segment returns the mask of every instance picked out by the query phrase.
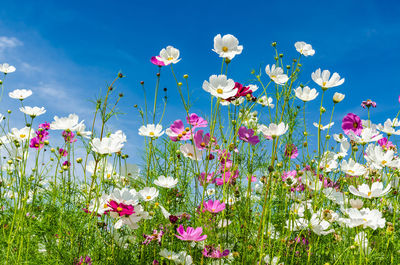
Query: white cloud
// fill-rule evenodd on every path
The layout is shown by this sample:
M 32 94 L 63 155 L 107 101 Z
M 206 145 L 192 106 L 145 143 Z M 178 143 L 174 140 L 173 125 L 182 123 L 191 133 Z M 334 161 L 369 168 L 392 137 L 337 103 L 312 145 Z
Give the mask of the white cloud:
M 21 41 L 14 37 L 0 36 L 0 50 L 3 50 L 7 48 L 14 48 L 18 46 L 22 46 L 24 44 Z

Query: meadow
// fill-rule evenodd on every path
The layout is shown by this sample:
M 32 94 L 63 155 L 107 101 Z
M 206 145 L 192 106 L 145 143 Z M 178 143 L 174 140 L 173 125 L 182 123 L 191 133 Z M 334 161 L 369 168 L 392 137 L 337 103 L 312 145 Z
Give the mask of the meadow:
M 36 95 L 29 89 L 8 89 L 7 82 L 18 69 L 6 63 L 0 65 L 1 101 L 13 101 L 14 110 L 1 109 L 0 122 L 1 177 L 0 182 L 0 258 L 2 264 L 231 264 L 400 264 L 399 195 L 400 160 L 396 144 L 400 134 L 400 98 L 387 98 L 388 104 L 398 105 L 399 113 L 386 113 L 388 119 L 382 124 L 374 120 L 374 110 L 380 106 L 368 98 L 357 106 L 368 114 L 365 121 L 352 112 L 340 118 L 341 124 L 334 123 L 336 112 L 353 92 L 340 90 L 346 79 L 338 73 L 318 68 L 309 76 L 302 75 L 303 64 L 313 65 L 312 59 L 315 52 L 311 44 L 299 41 L 292 46 L 297 52 L 297 58 L 286 58 L 275 41 L 269 47 L 275 52 L 274 60 L 256 70 L 249 69 L 250 83 L 240 83 L 229 73 L 229 67 L 242 52 L 243 47 L 234 35 L 218 35 L 209 43 L 221 72 L 204 78 L 204 84 L 191 84 L 190 74 L 179 68 L 179 62 L 184 55 L 176 47 L 168 46 L 144 63 L 153 64 L 158 71 L 155 77 L 155 86 L 142 82 L 143 100 L 134 108 L 143 125 L 139 128 L 133 128 L 143 141 L 143 150 L 139 155 L 126 148 L 127 136 L 122 130 L 110 130 L 108 125 L 118 114 L 118 104 L 125 99 L 118 85 L 126 76 L 120 72 L 100 93 L 94 104 L 91 121 L 82 121 L 75 113 L 60 118 L 55 112 L 53 121 L 43 121 L 40 116 L 46 112 L 45 106 L 31 107 L 28 99 Z M 167 92 L 179 96 L 184 112 L 175 114 L 177 119 L 170 125 L 163 121 L 168 101 L 159 83 L 164 75 L 172 75 L 175 82 Z M 193 112 L 193 93 L 209 94 L 209 102 L 202 102 L 206 111 L 202 114 Z M 15 128 L 13 124 L 16 118 L 25 120 L 25 127 Z M 307 109 L 310 101 L 320 101 L 318 109 Z M 135 164 L 130 160 L 132 156 L 141 158 Z M 203 88 L 193 91 L 188 84 Z M 341 133 L 332 133 L 332 128 L 339 128 Z

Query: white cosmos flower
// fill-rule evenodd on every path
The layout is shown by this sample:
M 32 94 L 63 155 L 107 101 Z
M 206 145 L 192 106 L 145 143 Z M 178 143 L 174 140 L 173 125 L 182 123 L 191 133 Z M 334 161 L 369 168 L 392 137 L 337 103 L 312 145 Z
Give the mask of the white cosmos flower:
M 160 251 L 159 255 L 169 260 L 176 260 L 179 256 L 180 255 L 172 251 L 170 251 L 164 248 Z
M 285 74 L 282 68 L 278 67 L 274 64 L 272 66 L 268 65 L 266 66 L 265 70 L 267 74 L 276 84 L 280 85 L 284 85 L 289 79 L 289 77 Z
M 242 45 L 238 45 L 239 43 L 238 39 L 232 35 L 230 34 L 224 35 L 222 38 L 220 34 L 219 34 L 214 37 L 214 47 L 213 51 L 217 53 L 219 56 L 223 58 L 227 58 L 231 60 L 237 55 L 242 53 L 243 47 Z
M 191 144 L 189 143 L 187 143 L 180 146 L 180 152 L 187 158 L 189 158 L 193 160 L 201 160 L 202 158 L 202 151 L 196 148 Z
M 389 193 L 391 189 L 391 185 L 389 183 L 385 189 L 383 189 L 383 185 L 382 182 L 374 182 L 370 188 L 368 184 L 363 184 L 357 187 L 359 188 L 357 189 L 352 185 L 349 186 L 349 191 L 354 195 L 369 199 L 377 197 L 381 197 L 386 195 Z
M 320 219 L 319 215 L 318 213 L 314 213 L 311 218 L 310 220 L 310 224 L 312 231 L 318 235 L 326 235 L 331 233 L 335 231 L 334 229 L 328 229 L 331 224 L 331 223 L 323 219 Z
M 167 47 L 163 49 L 160 51 L 160 55 L 156 57 L 159 61 L 161 61 L 166 65 L 168 65 L 172 63 L 174 64 L 178 63 L 181 59 L 179 58 L 180 54 L 180 51 L 172 46 L 167 46 Z
M 295 89 L 294 89 L 296 97 L 303 101 L 304 102 L 312 101 L 313 100 L 317 97 L 319 93 L 314 89 L 315 88 L 311 89 L 307 86 L 303 87 L 305 88 L 299 87 Z
M 81 122 L 77 124 L 74 128 L 76 131 L 78 136 L 82 136 L 83 137 L 89 139 L 91 134 L 93 134 L 89 131 L 85 131 L 86 127 L 84 123 L 83 122 L 85 121 L 81 121 Z
M 313 125 L 317 128 L 319 127 L 321 131 L 323 131 L 330 128 L 334 125 L 334 122 L 329 123 L 329 124 L 324 126 L 321 124 L 319 125 L 318 123 L 314 122 Z
M 174 177 L 168 176 L 166 177 L 162 175 L 161 177 L 160 175 L 158 179 L 154 181 L 154 184 L 158 186 L 170 189 L 175 187 L 177 185 L 178 181 L 179 180 L 172 178 Z
M 329 188 L 324 188 L 322 191 L 328 199 L 340 205 L 344 205 L 347 201 L 347 200 L 346 196 L 342 193 L 338 191 L 337 192 L 334 188 L 328 187 Z
M 228 79 L 225 75 L 214 75 L 210 76 L 209 81 L 204 81 L 202 86 L 205 91 L 216 97 L 224 99 L 227 99 L 236 95 L 237 91 L 235 87 L 235 83 L 232 79 Z
M 91 143 L 92 149 L 95 152 L 101 154 L 110 154 L 118 152 L 120 152 L 126 141 L 126 135 L 120 130 L 119 130 L 112 134 L 108 137 L 103 137 L 100 141 L 100 138 L 94 138 Z
M 342 141 L 340 144 L 340 153 L 339 151 L 336 155 L 336 158 L 343 158 L 347 156 L 348 152 L 348 151 L 350 148 L 351 144 L 346 140 L 347 141 Z
M 387 166 L 390 167 L 398 167 L 398 162 L 395 158 L 394 155 L 394 151 L 389 149 L 390 150 L 385 151 L 381 146 L 372 144 L 369 144 L 367 148 L 364 156 L 366 160 L 370 163 L 372 168 L 377 169 L 381 169 Z
M 382 218 L 382 213 L 378 210 L 375 209 L 371 210 L 368 208 L 364 208 L 360 210 L 353 208 L 349 208 L 347 209 L 343 209 L 343 212 L 350 218 L 339 218 L 338 222 L 341 224 L 351 228 L 361 226 L 362 224 L 363 228 L 369 227 L 375 230 L 379 227 L 380 228 L 384 228 L 385 226 L 385 222 L 386 222 L 385 218 Z
M 326 172 L 330 172 L 338 167 L 337 157 L 335 153 L 330 151 L 326 151 L 323 156 L 320 163 L 320 168 L 323 168 L 323 171 Z
M 69 114 L 69 116 L 67 117 L 63 117 L 59 118 L 58 116 L 54 116 L 54 121 L 51 123 L 50 128 L 53 130 L 66 130 L 75 131 L 76 127 L 78 124 L 79 117 L 75 114 Z
M 302 177 L 301 182 L 305 185 L 310 189 L 312 190 L 319 191 L 323 186 L 323 184 L 321 180 L 316 176 L 309 171 L 306 171 L 304 175 Z
M 111 178 L 114 174 L 115 173 L 116 174 L 115 170 L 113 170 L 113 165 L 109 163 L 105 160 L 100 160 L 96 166 L 96 162 L 92 160 L 93 161 L 89 161 L 86 167 L 86 169 L 89 173 L 93 174 L 96 167 L 96 172 L 97 174 L 101 174 L 108 179 L 112 179 Z
M 266 265 L 282 265 L 285 263 L 281 262 L 283 263 L 279 263 L 279 257 L 275 257 L 271 258 L 268 254 L 264 257 L 264 261 Z
M 379 127 L 375 124 L 371 122 L 373 121 L 367 120 L 362 120 L 362 124 L 363 128 L 371 128 L 373 130 L 377 130 L 378 128 Z
M 351 129 L 348 133 L 349 138 L 355 142 L 362 145 L 366 144 L 370 142 L 374 142 L 379 140 L 383 138 L 383 135 L 379 134 L 380 133 L 376 130 L 372 128 L 366 127 L 365 126 L 362 130 L 361 134 L 360 136 L 356 135 Z
M 311 76 L 313 81 L 323 88 L 324 89 L 325 89 L 338 86 L 344 83 L 345 79 L 340 79 L 340 75 L 335 72 L 330 78 L 330 74 L 329 70 L 324 70 L 321 74 L 321 70 L 320 68 L 313 72 Z
M 351 158 L 350 159 L 348 162 L 344 160 L 341 165 L 341 170 L 346 174 L 352 176 L 360 176 L 365 174 L 366 172 L 366 168 L 362 165 L 356 162 Z
M 400 130 L 398 130 L 396 131 L 393 127 L 393 122 L 389 119 L 387 120 L 386 120 L 383 126 L 380 123 L 377 127 L 380 131 L 384 132 L 389 135 L 393 135 L 392 134 L 396 135 L 400 135 Z
M 146 187 L 139 191 L 139 192 L 144 201 L 151 201 L 158 197 L 159 193 L 159 192 L 156 188 L 152 187 Z
M 282 135 L 286 133 L 288 129 L 288 125 L 283 122 L 281 122 L 281 123 L 277 125 L 273 123 L 270 123 L 269 126 L 261 125 L 260 126 L 258 129 L 258 131 L 262 133 L 264 136 L 265 137 L 277 137 Z
M 258 103 L 265 107 L 266 106 L 267 106 L 272 109 L 273 109 L 275 105 L 273 103 L 272 105 L 273 99 L 273 98 L 265 96 L 263 96 L 257 99 L 257 103 Z
M 315 51 L 310 44 L 308 44 L 302 41 L 298 41 L 300 42 L 296 42 L 295 45 L 296 50 L 301 54 L 305 56 L 313 56 L 315 53 Z
M 40 116 L 46 112 L 45 108 L 43 107 L 40 108 L 35 106 L 35 107 L 26 106 L 24 107 L 20 107 L 20 111 L 32 117 Z
M 32 90 L 22 89 L 16 89 L 8 94 L 10 98 L 22 100 L 27 98 L 28 97 L 32 95 Z
M 112 193 L 109 197 L 110 199 L 115 201 L 118 203 L 123 203 L 127 205 L 132 205 L 134 206 L 138 204 L 139 202 L 140 195 L 139 194 L 135 189 L 131 189 L 123 188 L 121 189 L 114 189 Z
M 342 134 L 333 134 L 333 137 L 336 142 L 340 143 L 346 141 L 348 141 L 346 137 Z
M 388 119 L 387 120 L 391 125 L 392 123 L 392 127 L 399 127 L 400 125 L 400 120 L 397 118 L 392 119 L 394 120 Z
M 143 219 L 151 219 L 148 212 L 144 211 L 143 207 L 139 204 L 139 205 L 134 206 L 134 213 L 131 215 L 127 217 L 126 216 L 122 217 L 115 223 L 114 228 L 119 230 L 122 226 L 127 225 L 130 229 L 135 229 L 139 228 L 139 227 L 138 223 Z
M 162 125 L 158 124 L 156 125 L 152 124 L 148 124 L 145 126 L 141 126 L 139 130 L 139 135 L 143 136 L 152 137 L 159 137 L 163 135 L 164 133 L 164 131 L 162 131 Z
M 6 74 L 10 73 L 15 72 L 16 68 L 15 67 L 10 65 L 7 63 L 2 63 L 4 64 L 0 64 L 0 72 L 4 72 L 2 73 Z
M 21 129 L 13 128 L 11 129 L 11 133 L 9 134 L 12 139 L 17 141 L 19 142 L 28 140 L 34 137 L 34 131 L 32 128 L 28 127 L 25 127 Z

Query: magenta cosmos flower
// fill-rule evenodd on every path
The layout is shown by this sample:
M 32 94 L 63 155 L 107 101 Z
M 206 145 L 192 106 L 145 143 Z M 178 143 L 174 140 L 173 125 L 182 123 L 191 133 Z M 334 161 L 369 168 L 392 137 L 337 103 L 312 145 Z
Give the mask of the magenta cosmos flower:
M 188 140 L 190 139 L 192 134 L 189 127 L 184 127 L 182 120 L 177 120 L 169 127 L 171 128 L 167 128 L 166 133 L 172 141 L 183 141 Z
M 298 150 L 296 146 L 293 144 L 287 144 L 285 148 L 285 152 L 284 153 L 285 157 L 287 157 L 293 159 L 297 158 L 298 154 Z
M 349 113 L 343 118 L 342 123 L 342 128 L 345 134 L 347 134 L 350 132 L 348 131 L 353 131 L 356 135 L 360 136 L 363 128 L 362 123 L 362 122 L 359 116 L 356 115 L 352 113 Z
M 134 208 L 132 205 L 127 205 L 123 203 L 117 203 L 116 201 L 110 200 L 107 205 L 108 205 L 109 208 L 112 208 L 107 212 L 114 212 L 118 214 L 120 216 L 129 216 L 135 213 Z
M 219 200 L 215 200 L 215 201 L 210 200 L 207 202 L 203 202 L 203 209 L 212 213 L 217 213 L 223 211 L 225 208 L 225 203 L 221 203 Z
M 194 136 L 194 142 L 196 146 L 197 149 L 202 150 L 206 148 L 209 144 L 210 140 L 210 135 L 211 134 L 207 133 L 203 136 L 203 130 L 200 130 L 196 132 Z
M 250 87 L 251 86 L 244 86 L 241 84 L 237 82 L 235 82 L 235 87 L 233 88 L 238 90 L 237 91 L 236 95 L 227 99 L 227 101 L 231 102 L 241 97 L 244 97 L 248 95 L 249 94 L 252 99 L 253 97 L 252 92 L 253 92 Z
M 206 245 L 202 252 L 203 256 L 211 258 L 219 259 L 223 257 L 228 256 L 230 252 L 228 249 L 222 251 L 221 247 L 217 248 L 211 245 Z
M 195 228 L 195 229 L 191 227 L 187 227 L 187 228 L 186 232 L 184 228 L 181 224 L 177 229 L 177 233 L 178 231 L 179 235 L 174 235 L 178 238 L 184 241 L 196 241 L 196 242 L 205 240 L 207 237 L 207 235 L 201 235 L 203 231 L 201 227 Z
M 254 131 L 251 129 L 247 129 L 246 127 L 242 126 L 241 128 L 240 126 L 238 133 L 239 139 L 245 141 L 243 142 L 247 142 L 252 145 L 255 145 L 260 142 L 260 141 L 257 135 L 254 135 Z

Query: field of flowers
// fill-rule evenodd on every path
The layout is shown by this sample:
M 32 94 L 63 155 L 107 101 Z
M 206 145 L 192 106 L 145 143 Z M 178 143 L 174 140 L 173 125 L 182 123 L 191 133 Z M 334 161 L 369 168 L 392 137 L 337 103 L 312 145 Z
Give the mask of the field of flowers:
M 302 64 L 311 63 L 315 52 L 311 45 L 304 42 L 295 42 L 298 58 L 285 59 L 276 42 L 271 44 L 276 56 L 270 64 L 251 72 L 250 84 L 240 84 L 229 73 L 229 67 L 243 51 L 238 39 L 229 34 L 215 36 L 213 50 L 222 71 L 204 79 L 200 93 L 209 94 L 209 102 L 203 102 L 205 114 L 193 113 L 189 75 L 179 74 L 180 51 L 170 45 L 149 60 L 158 71 L 154 89 L 141 82 L 144 93 L 143 101 L 135 107 L 144 126 L 135 129 L 144 141 L 142 153 L 136 154 L 124 147 L 128 137 L 120 130 L 110 132 L 107 125 L 113 120 L 124 94 L 115 87 L 125 76 L 120 72 L 94 104 L 93 120 L 85 123 L 75 113 L 65 117 L 54 116 L 53 122 L 43 121 L 40 116 L 46 112 L 45 107 L 28 107 L 32 91 L 26 89 L 8 90 L 7 81 L 17 69 L 5 63 L 0 65 L 2 101 L 13 100 L 16 107 L 0 115 L 1 174 L 0 185 L 0 264 L 293 264 L 400 264 L 399 195 L 400 160 L 396 144 L 400 131 L 399 113 L 387 113 L 388 118 L 382 125 L 374 121 L 375 102 L 367 100 L 360 103 L 368 117 L 365 121 L 351 112 L 341 118 L 342 124 L 334 124 L 335 110 L 346 97 L 337 91 L 345 80 L 338 73 L 317 69 L 310 76 L 302 76 Z M 179 97 L 185 112 L 176 114 L 176 120 L 171 124 L 163 123 L 167 100 L 161 95 L 160 80 L 165 75 L 172 75 L 176 83 L 174 93 Z M 13 128 L 13 118 L 21 116 L 27 125 L 22 128 Z M 307 109 L 308 101 L 320 101 L 319 109 Z M 135 165 L 130 162 L 129 155 L 143 158 Z M 388 104 L 400 104 L 400 98 L 387 99 Z M 342 133 L 330 134 L 335 125 Z

